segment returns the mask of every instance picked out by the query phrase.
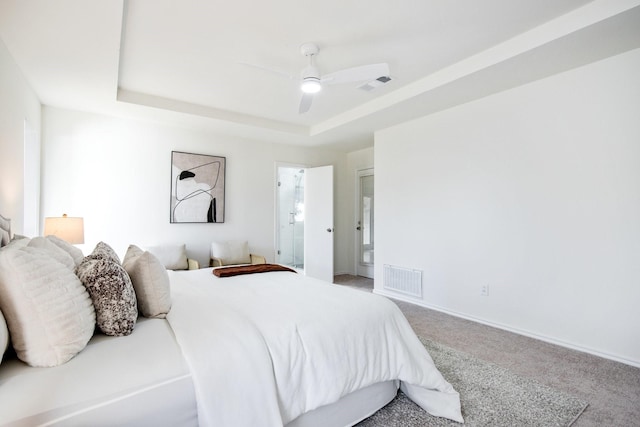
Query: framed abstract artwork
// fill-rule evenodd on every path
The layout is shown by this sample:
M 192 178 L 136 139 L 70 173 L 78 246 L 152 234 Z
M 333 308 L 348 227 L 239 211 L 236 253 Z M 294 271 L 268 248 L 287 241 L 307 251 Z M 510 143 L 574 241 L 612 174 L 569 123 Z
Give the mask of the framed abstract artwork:
M 171 151 L 171 198 L 170 223 L 224 223 L 225 201 L 225 179 L 226 157 Z

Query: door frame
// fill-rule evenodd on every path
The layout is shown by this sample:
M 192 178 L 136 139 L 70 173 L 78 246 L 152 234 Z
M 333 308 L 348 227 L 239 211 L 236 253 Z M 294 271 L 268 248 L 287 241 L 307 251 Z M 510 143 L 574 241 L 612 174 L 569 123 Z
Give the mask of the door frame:
M 360 181 L 363 176 L 375 176 L 374 169 L 372 166 L 367 168 L 357 169 L 355 176 L 355 199 L 354 232 L 354 238 L 355 246 L 354 244 L 355 259 L 354 270 L 356 275 L 360 275 L 364 277 L 373 278 L 374 276 L 374 271 L 375 257 L 374 260 L 374 264 L 367 266 L 360 264 L 361 254 L 361 232 L 357 229 L 359 220 L 361 222 L 361 188 Z M 375 234 L 375 225 L 374 227 L 374 236 Z

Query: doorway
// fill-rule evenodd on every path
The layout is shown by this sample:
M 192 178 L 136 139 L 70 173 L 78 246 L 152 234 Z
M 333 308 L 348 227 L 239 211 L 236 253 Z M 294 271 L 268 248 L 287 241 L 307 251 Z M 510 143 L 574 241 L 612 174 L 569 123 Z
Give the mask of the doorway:
M 356 237 L 356 271 L 357 275 L 369 278 L 373 278 L 374 274 L 374 251 L 375 247 L 374 230 L 374 169 L 365 169 L 357 171 L 357 181 L 356 185 L 357 193 L 357 203 L 356 210 L 357 214 Z
M 278 263 L 300 270 L 304 269 L 304 202 L 305 168 L 298 166 L 277 166 L 277 193 L 276 200 L 277 208 L 276 221 L 277 233 L 276 240 L 277 244 L 276 253 L 276 259 Z
M 276 164 L 276 231 L 275 235 L 276 249 L 275 259 L 278 263 L 292 267 L 309 276 L 329 282 L 333 282 L 333 181 L 333 165 L 309 168 L 303 166 Z

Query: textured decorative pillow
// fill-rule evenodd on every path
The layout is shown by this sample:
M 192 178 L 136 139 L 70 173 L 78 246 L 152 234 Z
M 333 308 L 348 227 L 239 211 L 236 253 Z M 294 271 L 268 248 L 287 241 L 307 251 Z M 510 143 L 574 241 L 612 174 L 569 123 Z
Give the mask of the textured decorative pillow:
M 124 267 L 131 279 L 135 291 L 139 309 L 143 316 L 154 318 L 164 318 L 171 308 L 170 285 L 167 271 L 163 264 L 150 252 L 144 252 L 135 245 L 130 245 L 125 256 L 123 263 Z
M 251 259 L 248 247 L 248 241 L 227 241 L 225 242 L 213 242 L 211 245 L 211 256 L 219 259 L 222 261 L 222 265 L 247 264 L 251 264 Z
M 173 270 L 184 270 L 188 269 L 188 263 L 185 243 L 180 245 L 166 245 L 147 247 L 146 250 L 156 256 L 166 269 Z
M 82 251 L 76 247 L 54 235 L 46 236 L 46 239 L 57 246 L 59 248 L 63 250 L 70 255 L 74 262 L 74 268 L 80 264 L 84 260 L 84 255 Z
M 0 310 L 0 364 L 4 354 L 8 346 L 9 340 L 9 333 L 7 325 L 3 315 Z
M 76 265 L 72 257 L 69 253 L 62 249 L 50 240 L 44 237 L 35 237 L 29 242 L 27 246 L 40 248 L 46 251 L 52 258 L 68 267 L 72 271 L 75 269 Z
M 110 259 L 94 259 L 87 256 L 83 262 L 76 268 L 76 273 L 87 289 L 95 308 L 97 325 L 106 335 L 117 336 L 124 336 L 132 333 L 137 319 L 138 312 L 135 292 L 128 274 L 121 265 Z
M 42 367 L 55 366 L 65 363 L 84 348 L 93 334 L 95 327 L 95 312 L 87 291 L 75 274 L 64 265 L 52 258 L 44 248 L 26 246 L 0 252 L 0 307 L 9 329 L 13 346 L 19 358 L 30 365 Z
M 99 260 L 98 259 L 108 260 L 118 264 L 120 264 L 120 260 L 116 252 L 107 244 L 103 242 L 99 242 L 96 246 L 91 254 L 86 257 L 87 258 Z

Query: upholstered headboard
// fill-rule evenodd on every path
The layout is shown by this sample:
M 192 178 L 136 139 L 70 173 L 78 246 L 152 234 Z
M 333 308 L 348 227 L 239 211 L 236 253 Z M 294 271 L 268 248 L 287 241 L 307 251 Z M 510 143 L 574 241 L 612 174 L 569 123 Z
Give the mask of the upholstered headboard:
M 7 245 L 10 241 L 12 236 L 11 235 L 11 220 L 0 215 L 0 247 Z

